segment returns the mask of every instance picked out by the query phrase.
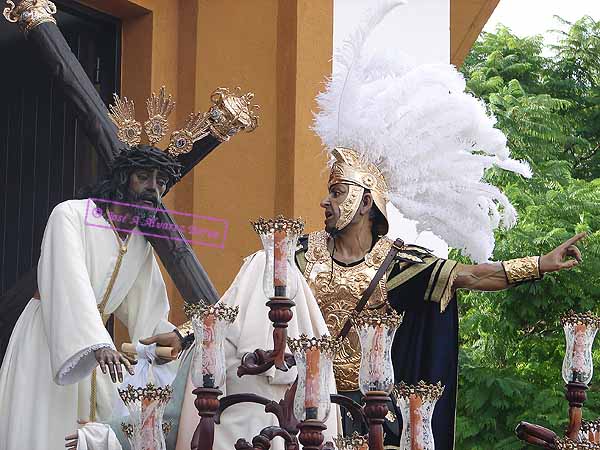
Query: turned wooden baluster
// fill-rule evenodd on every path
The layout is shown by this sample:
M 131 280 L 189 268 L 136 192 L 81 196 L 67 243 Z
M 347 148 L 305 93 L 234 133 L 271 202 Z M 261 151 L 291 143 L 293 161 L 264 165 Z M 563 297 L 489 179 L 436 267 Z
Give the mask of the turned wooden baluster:
M 369 391 L 365 397 L 365 404 L 363 410 L 369 426 L 369 450 L 383 450 L 384 446 L 383 426 L 388 409 L 389 396 L 386 392 L 378 391 Z
M 285 351 L 287 343 L 287 331 L 288 323 L 293 317 L 292 307 L 296 304 L 286 297 L 272 297 L 266 304 L 270 309 L 268 316 L 273 323 L 273 336 L 274 348 L 272 357 L 276 368 L 282 371 L 287 371 L 288 368 L 285 362 Z
M 258 349 L 251 353 L 246 353 L 242 358 L 241 363 L 237 371 L 238 378 L 247 375 L 257 375 L 263 373 L 269 369 L 274 365 L 278 370 L 287 371 L 289 367 L 294 366 L 295 362 L 292 355 L 285 353 L 287 342 L 287 332 L 288 322 L 293 318 L 293 312 L 291 308 L 295 306 L 294 302 L 286 297 L 271 297 L 266 304 L 270 309 L 269 314 L 269 318 L 273 323 L 273 335 L 274 349 L 266 351 L 261 349 Z
M 582 407 L 587 398 L 586 392 L 588 388 L 586 384 L 578 382 L 571 382 L 566 385 L 566 392 L 565 396 L 569 404 L 569 423 L 566 435 L 572 440 L 577 441 L 579 432 L 581 428 L 582 418 Z
M 214 420 L 219 408 L 219 397 L 223 394 L 218 388 L 197 388 L 192 392 L 196 396 L 195 405 L 201 418 L 192 439 L 191 446 L 191 450 L 212 450 L 214 439 Z
M 298 426 L 300 430 L 299 441 L 302 445 L 304 450 L 321 450 L 324 439 L 323 431 L 327 428 L 323 422 L 313 419 L 308 419 L 299 423 Z

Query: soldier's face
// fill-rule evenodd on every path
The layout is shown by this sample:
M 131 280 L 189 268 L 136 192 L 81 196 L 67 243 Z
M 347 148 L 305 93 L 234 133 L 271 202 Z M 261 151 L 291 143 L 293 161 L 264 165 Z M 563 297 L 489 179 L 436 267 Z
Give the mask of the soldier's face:
M 340 205 L 344 200 L 348 194 L 349 189 L 346 184 L 338 183 L 331 186 L 328 191 L 328 195 L 321 201 L 320 206 L 324 209 L 325 221 L 324 219 L 325 229 L 328 233 L 332 233 L 336 230 L 335 226 L 340 217 Z

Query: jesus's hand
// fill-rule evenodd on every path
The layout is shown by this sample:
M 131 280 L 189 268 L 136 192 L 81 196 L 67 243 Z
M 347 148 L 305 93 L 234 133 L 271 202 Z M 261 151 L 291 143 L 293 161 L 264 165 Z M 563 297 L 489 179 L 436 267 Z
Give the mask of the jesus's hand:
M 134 373 L 132 366 L 125 356 L 110 348 L 102 348 L 95 351 L 95 355 L 96 359 L 99 364 L 102 371 L 105 375 L 107 372 L 107 366 L 113 383 L 117 383 L 117 377 L 119 382 L 123 383 L 122 364 L 132 376 Z
M 181 341 L 179 337 L 175 332 L 169 332 L 156 335 L 145 339 L 141 339 L 139 343 L 146 345 L 157 344 L 157 346 L 165 347 L 169 347 L 173 348 L 173 354 L 178 355 L 182 349 L 181 345 Z M 157 358 L 157 364 L 164 364 L 177 358 L 175 357 L 169 359 Z
M 75 432 L 65 437 L 65 441 L 67 441 L 65 445 L 66 449 L 76 449 L 78 446 L 78 434 L 76 430 Z M 84 425 L 89 422 L 86 421 L 78 420 L 78 424 L 83 425 Z
M 65 447 L 68 449 L 76 449 L 78 445 L 78 436 L 77 432 L 74 433 L 65 437 L 66 442 Z

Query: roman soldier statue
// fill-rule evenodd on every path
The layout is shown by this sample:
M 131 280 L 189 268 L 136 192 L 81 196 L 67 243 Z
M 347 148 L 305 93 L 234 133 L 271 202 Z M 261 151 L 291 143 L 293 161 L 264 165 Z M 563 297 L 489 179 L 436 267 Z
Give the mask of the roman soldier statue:
M 458 342 L 458 309 L 456 293 L 459 289 L 494 291 L 541 279 L 545 273 L 573 267 L 581 261 L 581 254 L 575 245 L 584 235 L 574 236 L 549 253 L 501 262 L 490 262 L 494 245 L 494 230 L 500 226 L 510 227 L 516 220 L 516 212 L 501 190 L 482 179 L 487 168 L 496 167 L 528 177 L 532 174 L 527 164 L 510 158 L 505 136 L 494 125 L 483 104 L 465 92 L 465 81 L 452 65 L 444 64 L 413 67 L 403 55 L 390 53 L 389 48 L 372 48 L 368 37 L 388 13 L 402 1 L 378 1 L 363 23 L 343 45 L 336 56 L 333 76 L 317 99 L 319 109 L 313 125 L 331 158 L 328 193 L 321 203 L 325 217 L 325 229 L 304 237 L 296 254 L 297 264 L 312 289 L 332 335 L 348 334 L 333 364 L 338 391 L 360 402 L 361 398 L 358 383 L 361 350 L 357 333 L 344 324 L 357 313 L 357 304 L 366 299 L 363 309 L 375 313 L 395 310 L 405 316 L 395 336 L 392 351 L 395 379 L 409 384 L 441 382 L 445 389 L 432 418 L 436 449 L 453 449 L 457 384 Z M 436 256 L 424 248 L 388 238 L 388 211 L 390 202 L 407 218 L 417 221 L 420 230 L 430 230 L 479 264 L 463 264 Z M 392 409 L 386 420 L 386 445 L 392 448 L 400 445 L 400 415 Z M 346 416 L 345 431 L 354 431 L 353 422 Z M 392 251 L 391 261 L 385 259 Z

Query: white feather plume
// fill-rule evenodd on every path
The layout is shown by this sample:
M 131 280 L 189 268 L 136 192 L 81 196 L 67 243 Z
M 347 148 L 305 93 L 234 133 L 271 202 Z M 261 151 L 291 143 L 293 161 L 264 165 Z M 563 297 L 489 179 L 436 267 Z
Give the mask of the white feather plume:
M 380 168 L 390 188 L 390 201 L 408 218 L 417 221 L 419 231 L 429 230 L 443 238 L 450 246 L 461 249 L 477 262 L 490 259 L 494 246 L 494 228 L 514 226 L 518 214 L 499 188 L 482 181 L 486 170 L 494 166 L 529 178 L 532 172 L 526 163 L 511 159 L 504 134 L 494 127 L 495 121 L 481 101 L 466 93 L 464 77 L 450 64 L 411 65 L 403 55 L 390 56 L 390 49 L 371 49 L 368 45 L 369 36 L 388 13 L 406 2 L 395 0 L 379 0 L 361 24 L 336 52 L 336 69 L 325 90 L 316 97 L 320 110 L 315 116 L 314 129 L 329 152 L 336 146 L 352 148 Z

